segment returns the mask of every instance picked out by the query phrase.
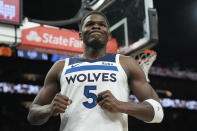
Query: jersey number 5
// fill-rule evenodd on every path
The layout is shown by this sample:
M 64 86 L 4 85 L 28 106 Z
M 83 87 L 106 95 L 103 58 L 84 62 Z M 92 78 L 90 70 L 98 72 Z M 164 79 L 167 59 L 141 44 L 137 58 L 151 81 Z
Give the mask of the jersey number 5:
M 84 93 L 85 97 L 89 99 L 90 97 L 93 101 L 90 103 L 87 101 L 83 102 L 83 104 L 85 107 L 90 109 L 96 106 L 97 95 L 93 93 L 88 92 L 91 90 L 96 90 L 96 86 L 85 86 L 84 91 Z

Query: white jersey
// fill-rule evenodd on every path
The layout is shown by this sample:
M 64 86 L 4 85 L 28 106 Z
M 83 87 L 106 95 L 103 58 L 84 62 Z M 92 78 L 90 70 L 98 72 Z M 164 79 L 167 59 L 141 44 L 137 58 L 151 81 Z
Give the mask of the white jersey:
M 69 58 L 65 59 L 65 65 L 60 79 L 61 87 L 61 94 L 62 94 L 68 97 L 72 100 L 72 104 L 68 106 L 65 112 L 61 114 L 61 120 L 60 131 L 128 131 L 128 118 L 127 114 L 119 113 L 112 113 L 106 110 L 103 110 L 100 106 L 96 104 L 97 94 L 103 91 L 108 90 L 120 101 L 128 102 L 129 96 L 129 91 L 126 73 L 124 71 L 119 62 L 119 54 L 108 54 L 101 58 L 94 60 L 90 60 L 82 58 L 77 57 Z

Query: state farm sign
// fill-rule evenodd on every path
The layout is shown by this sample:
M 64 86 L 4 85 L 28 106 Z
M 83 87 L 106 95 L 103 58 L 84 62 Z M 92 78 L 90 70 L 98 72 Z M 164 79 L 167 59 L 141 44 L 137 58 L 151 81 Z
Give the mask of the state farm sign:
M 79 41 L 79 33 L 75 31 L 67 30 L 63 30 L 52 28 L 40 26 L 38 27 L 37 27 L 26 29 L 22 31 L 22 43 L 16 48 L 20 49 L 31 50 L 48 53 L 53 54 L 67 55 L 71 56 L 77 54 L 79 54 L 83 52 L 83 43 L 80 39 Z M 113 53 L 117 53 L 117 44 L 115 39 L 109 41 L 107 47 L 107 51 Z
M 74 37 L 69 37 L 69 38 L 65 36 L 61 35 L 57 36 L 58 35 L 54 36 L 53 34 L 47 33 L 43 33 L 40 37 L 36 31 L 30 31 L 29 34 L 26 35 L 26 39 L 29 41 L 33 41 L 42 43 L 46 44 L 59 45 L 67 47 L 71 47 L 80 48 L 80 49 L 82 48 L 82 44 L 83 42 L 78 39 L 77 39 Z

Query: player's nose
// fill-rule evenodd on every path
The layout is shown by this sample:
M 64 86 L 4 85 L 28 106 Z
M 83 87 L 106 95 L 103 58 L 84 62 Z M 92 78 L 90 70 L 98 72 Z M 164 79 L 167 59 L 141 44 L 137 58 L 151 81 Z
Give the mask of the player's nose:
M 100 28 L 99 24 L 94 24 L 92 27 L 92 29 L 100 29 Z

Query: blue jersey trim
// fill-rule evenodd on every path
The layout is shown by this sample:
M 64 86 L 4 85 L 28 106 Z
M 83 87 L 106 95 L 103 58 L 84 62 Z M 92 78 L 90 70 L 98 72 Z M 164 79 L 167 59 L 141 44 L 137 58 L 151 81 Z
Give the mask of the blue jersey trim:
M 116 66 L 112 66 L 98 65 L 86 65 L 88 66 L 84 66 L 74 67 L 66 70 L 65 74 L 69 74 L 69 73 L 81 71 L 92 70 L 105 70 L 118 71 L 117 67 Z
M 94 60 L 84 59 L 86 58 L 81 58 L 78 56 L 74 56 L 76 57 L 69 58 L 69 64 L 67 65 L 70 65 L 78 63 L 87 62 L 92 63 L 100 61 L 113 62 L 115 63 L 116 58 L 116 54 L 111 53 L 107 53 L 105 56 Z

